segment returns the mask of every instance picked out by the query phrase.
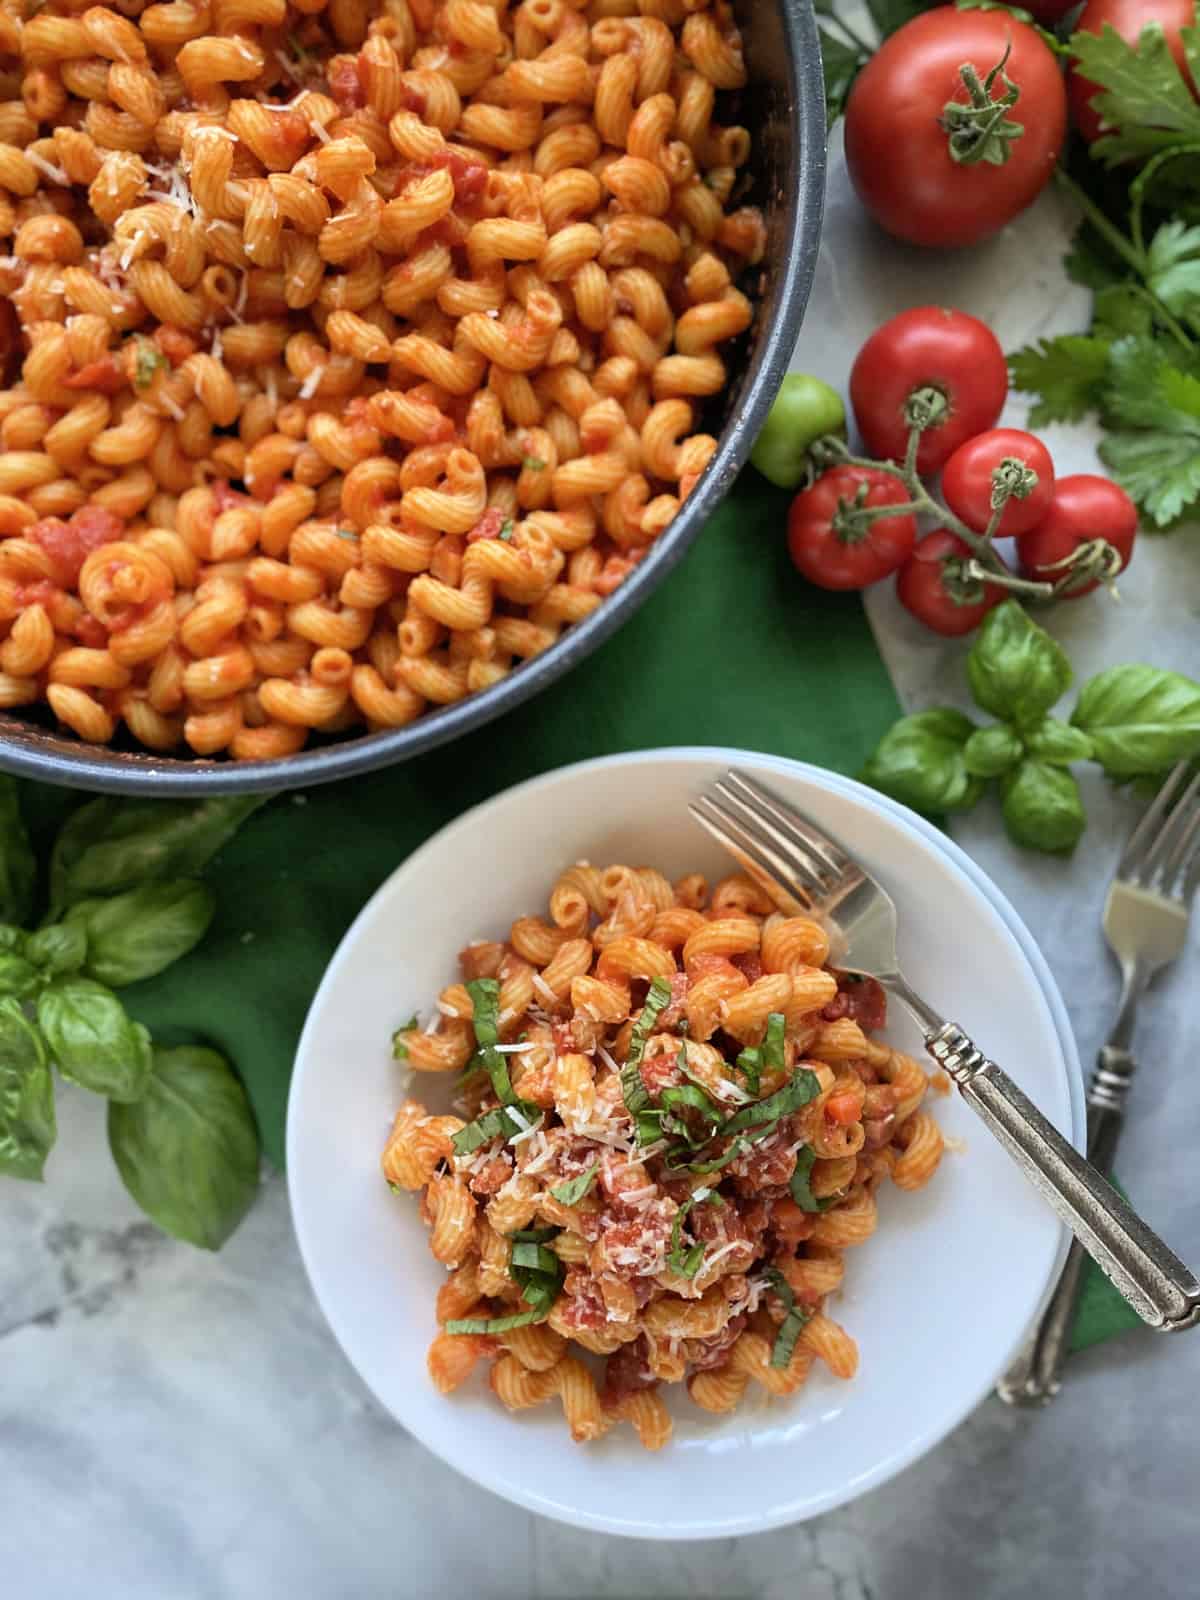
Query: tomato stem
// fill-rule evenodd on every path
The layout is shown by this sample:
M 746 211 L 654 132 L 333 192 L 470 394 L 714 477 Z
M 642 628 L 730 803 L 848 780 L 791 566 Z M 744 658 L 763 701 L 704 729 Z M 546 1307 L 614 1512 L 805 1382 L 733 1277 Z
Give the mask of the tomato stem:
M 1028 464 L 1016 457 L 1006 457 L 993 469 L 990 502 L 993 513 L 1001 513 L 1010 499 L 1024 500 L 1033 492 L 1039 481 L 1038 475 Z M 994 518 L 998 524 L 999 515 Z
M 948 137 L 949 153 L 954 161 L 964 166 L 984 162 L 1001 166 L 1010 159 L 1013 142 L 1024 134 L 1024 124 L 1007 119 L 1006 114 L 1020 99 L 1020 90 L 1004 71 L 1011 52 L 1011 40 L 999 60 L 982 80 L 974 63 L 964 62 L 958 70 L 968 97 L 966 102 L 954 98 L 945 104 L 939 122 Z M 999 98 L 992 99 L 992 90 L 999 78 L 1003 91 Z
M 964 562 L 964 570 L 967 576 L 979 581 L 993 584 L 1015 593 L 1046 600 L 1053 598 L 1056 592 L 1055 584 L 1025 579 L 1009 572 L 997 573 L 992 567 L 986 567 L 973 557 Z

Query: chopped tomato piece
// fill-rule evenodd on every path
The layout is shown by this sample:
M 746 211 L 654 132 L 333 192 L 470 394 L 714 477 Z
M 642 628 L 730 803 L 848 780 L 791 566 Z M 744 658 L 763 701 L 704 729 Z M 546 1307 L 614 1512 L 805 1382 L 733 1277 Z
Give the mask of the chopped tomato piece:
M 886 1025 L 887 1006 L 886 995 L 878 981 L 873 978 L 852 973 L 837 972 L 835 976 L 838 984 L 838 993 L 820 1013 L 825 1021 L 835 1021 L 847 1017 L 857 1022 L 864 1032 L 878 1031 Z
M 92 648 L 107 648 L 109 635 L 101 621 L 85 611 L 79 618 L 74 628 L 74 634 L 82 645 Z
M 211 484 L 214 500 L 214 509 L 218 515 L 227 510 L 251 504 L 251 497 L 232 488 L 228 479 L 218 479 Z
M 162 324 L 153 335 L 153 341 L 161 353 L 170 363 L 175 368 L 198 350 L 198 342 L 181 328 L 172 324 Z
M 732 962 L 746 977 L 749 983 L 753 983 L 763 976 L 763 968 L 759 951 L 750 951 L 736 954 L 731 957 Z
M 409 84 L 401 84 L 401 107 L 423 117 L 427 108 L 427 97 L 423 91 Z
M 484 539 L 499 538 L 507 518 L 498 507 L 489 507 L 483 514 L 479 521 L 466 535 L 468 544 Z
M 114 354 L 109 353 L 102 357 L 87 363 L 77 371 L 62 380 L 63 386 L 72 389 L 93 389 L 113 395 L 126 386 L 126 378 Z
M 39 543 L 52 560 L 64 586 L 73 587 L 86 557 L 99 546 L 120 539 L 124 529 L 124 522 L 110 511 L 99 507 L 84 507 L 72 514 L 68 523 L 56 518 L 44 518 L 27 529 L 26 536 Z
M 344 112 L 363 108 L 366 101 L 358 58 L 345 55 L 332 58 L 326 71 L 332 97 Z
M 859 1120 L 862 1102 L 860 1096 L 852 1091 L 832 1093 L 824 1106 L 825 1116 L 831 1121 L 840 1125 L 849 1125 Z

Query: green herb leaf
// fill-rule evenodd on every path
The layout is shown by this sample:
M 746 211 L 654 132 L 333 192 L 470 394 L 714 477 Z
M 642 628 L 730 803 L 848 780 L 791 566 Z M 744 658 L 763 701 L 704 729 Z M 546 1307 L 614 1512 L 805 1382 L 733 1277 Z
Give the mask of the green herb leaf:
M 550 1225 L 542 1227 L 518 1230 L 507 1236 L 511 1242 L 523 1242 L 541 1244 L 547 1243 L 558 1236 L 563 1231 L 559 1226 Z
M 735 1066 L 745 1075 L 748 1092 L 754 1095 L 759 1094 L 761 1069 L 761 1048 L 754 1046 L 747 1046 L 737 1056 Z
M 1107 22 L 1099 34 L 1076 31 L 1068 44 L 1080 76 L 1099 86 L 1101 93 L 1092 96 L 1092 107 L 1114 132 L 1106 133 L 1091 146 L 1091 154 L 1113 166 L 1132 157 L 1152 155 L 1172 141 L 1163 134 L 1179 139 L 1200 140 L 1200 110 L 1173 58 L 1160 22 L 1148 21 L 1135 45 L 1128 44 Z
M 202 1248 L 216 1250 L 230 1236 L 253 1202 L 259 1181 L 259 1144 L 254 1119 L 244 1090 L 227 1061 L 213 1049 L 183 1047 L 171 1050 L 153 1049 L 153 1068 L 141 1099 L 131 1104 L 111 1103 L 108 1114 L 109 1145 L 125 1186 L 146 1214 L 169 1234 Z
M 1127 283 L 1097 290 L 1093 302 L 1092 337 L 1112 342 L 1131 336 L 1145 338 L 1153 336 L 1154 330 L 1153 303 L 1139 284 Z
M 28 938 L 27 934 L 24 929 L 13 924 L 0 924 L 0 952 L 5 953 L 24 954 Z
M 648 1040 L 659 1017 L 669 1004 L 671 992 L 669 983 L 659 976 L 651 982 L 641 1013 L 632 1030 L 627 1057 L 619 1072 L 624 1104 L 633 1116 L 650 1105 L 650 1097 L 641 1078 L 640 1067 Z
M 26 1019 L 19 1001 L 10 997 L 0 999 L 0 1173 L 26 1180 L 42 1180 L 46 1157 L 55 1142 L 57 1132 L 52 1074 L 44 1045 L 36 1028 Z
M 963 751 L 975 725 L 961 712 L 951 708 L 939 708 L 902 718 L 885 734 L 862 772 L 862 780 L 914 809 L 933 813 L 969 809 L 979 797 L 983 786 L 967 769 Z
M 967 769 L 972 775 L 985 779 L 996 777 L 1009 770 L 1020 760 L 1024 752 L 1022 740 L 1007 723 L 999 723 L 975 730 L 964 745 L 963 758 Z
M 169 363 L 166 358 L 151 340 L 141 335 L 134 335 L 135 355 L 134 387 L 139 390 L 147 389 L 153 382 L 159 370 L 169 370 Z
M 1188 434 L 1115 431 L 1107 434 L 1098 445 L 1098 454 L 1115 479 L 1147 516 L 1160 528 L 1167 528 L 1192 508 L 1200 498 L 1200 441 Z
M 791 1287 L 778 1268 L 771 1268 L 766 1275 L 771 1289 L 783 1303 L 786 1314 L 774 1341 L 771 1358 L 771 1367 L 786 1368 L 791 1360 L 798 1337 L 806 1322 L 810 1320 L 813 1312 L 797 1304 Z
M 1015 599 L 1008 599 L 987 615 L 967 658 L 967 675 L 974 698 L 983 709 L 1021 729 L 1041 720 L 1071 684 L 1073 673 L 1065 652 L 1047 632 L 1035 623 Z
M 79 902 L 67 912 L 63 925 L 78 929 L 86 938 L 85 974 L 116 989 L 152 977 L 174 963 L 194 947 L 209 929 L 216 907 L 215 896 L 207 886 L 194 878 L 152 883 L 118 895 Z
M 44 984 L 47 975 L 22 956 L 14 954 L 0 954 L 0 995 L 12 996 L 18 998 L 29 998 Z
M 1174 520 L 1200 496 L 1200 379 L 1173 365 L 1158 342 L 1131 337 L 1120 340 L 1111 347 L 1109 377 L 1104 396 L 1105 421 L 1110 431 L 1100 446 L 1100 455 L 1129 494 L 1160 527 Z
M 687 1278 L 693 1277 L 700 1268 L 705 1254 L 704 1243 L 696 1243 L 685 1252 L 682 1248 L 681 1233 L 683 1221 L 694 1205 L 713 1199 L 714 1191 L 695 1192 L 682 1202 L 673 1218 L 666 1264 L 676 1273 Z
M 1085 220 L 1081 223 L 1074 236 L 1070 250 L 1064 258 L 1063 264 L 1068 276 L 1075 282 L 1097 291 L 1116 285 L 1124 285 L 1129 271 L 1128 265 L 1091 223 Z
M 76 971 L 82 966 L 87 953 L 87 938 L 83 928 L 68 922 L 46 926 L 30 936 L 25 948 L 27 959 L 49 976 L 59 976 Z
M 459 1156 L 469 1155 L 498 1136 L 503 1136 L 506 1140 L 521 1129 L 515 1120 L 509 1116 L 507 1107 L 501 1106 L 487 1111 L 452 1135 L 451 1142 L 454 1153 Z
M 1200 300 L 1200 226 L 1190 225 L 1180 217 L 1161 224 L 1147 246 L 1146 280 L 1148 289 L 1172 312 L 1185 313 L 1193 303 Z
M 1077 781 L 1067 768 L 1027 758 L 1002 781 L 1002 809 L 1007 832 L 1016 843 L 1050 853 L 1070 853 L 1086 828 L 1086 819 Z
M 598 1161 L 580 1174 L 550 1189 L 551 1196 L 567 1207 L 575 1206 L 589 1192 L 597 1178 L 599 1167 Z
M 504 520 L 497 536 L 502 542 L 511 542 L 513 537 L 514 525 L 513 520 L 511 517 Z
M 37 1021 L 52 1057 L 63 1075 L 93 1092 L 121 1102 L 135 1102 L 145 1093 L 153 1063 L 150 1037 L 146 1029 L 130 1020 L 117 996 L 100 984 L 80 976 L 56 980 L 37 997 Z
M 527 1304 L 544 1314 L 549 1311 L 560 1291 L 565 1273 L 565 1266 L 558 1256 L 542 1244 L 531 1239 L 517 1239 L 513 1242 L 510 1263 L 511 1275 L 521 1288 L 523 1298 Z
M 819 27 L 825 94 L 827 128 L 831 128 L 842 114 L 855 78 L 867 58 L 860 50 L 844 41 L 825 27 Z
M 1094 758 L 1111 778 L 1120 778 L 1163 772 L 1178 761 L 1200 755 L 1200 684 L 1171 671 L 1142 664 L 1128 664 L 1108 669 L 1083 684 L 1071 722 L 1091 739 Z
M 511 1252 L 511 1266 L 525 1268 L 547 1273 L 554 1274 L 560 1266 L 559 1258 L 543 1244 L 529 1241 L 520 1241 L 513 1244 Z
M 521 1100 L 513 1089 L 505 1056 L 496 1047 L 498 1039 L 498 1010 L 499 982 L 493 978 L 474 979 L 465 986 L 473 1002 L 473 1025 L 478 1046 L 475 1058 L 487 1071 L 496 1095 L 503 1105 L 514 1106 L 527 1122 L 535 1121 L 541 1114 L 540 1108 Z
M 1026 749 L 1031 757 L 1055 765 L 1066 766 L 1076 761 L 1090 759 L 1094 753 L 1091 739 L 1079 729 L 1052 718 L 1048 718 L 1042 723 L 1025 734 Z
M 22 924 L 29 921 L 32 910 L 36 878 L 36 865 L 20 808 L 18 787 L 14 778 L 0 774 L 0 921 L 13 924 Z
M 65 908 L 91 896 L 113 895 L 151 882 L 197 876 L 212 857 L 230 840 L 244 821 L 270 797 L 261 795 L 188 801 L 97 799 L 73 812 L 58 835 L 51 858 L 51 918 L 57 918 Z
M 408 1021 L 392 1033 L 392 1059 L 397 1060 L 407 1060 L 409 1055 L 403 1036 L 416 1030 L 420 1024 L 418 1014 L 414 1012 Z M 470 1063 L 463 1073 L 464 1077 L 473 1070 L 473 1066 Z
M 792 1197 L 801 1210 L 812 1213 L 823 1212 L 836 1203 L 837 1196 L 819 1199 L 813 1196 L 810 1184 L 811 1172 L 817 1158 L 815 1150 L 810 1146 L 805 1145 L 797 1154 L 797 1161 L 790 1183 L 790 1190 Z
M 1108 368 L 1109 344 L 1103 339 L 1078 335 L 1066 335 L 1051 339 L 1044 339 L 1011 354 L 1009 364 L 1014 388 L 1040 397 L 1029 413 L 1029 426 L 1039 427 L 1058 421 L 1078 421 L 1101 405 Z
M 479 1318 L 451 1319 L 443 1325 L 443 1332 L 453 1335 L 496 1335 L 543 1320 L 550 1307 L 546 1306 L 545 1310 L 538 1308 L 495 1318 Z
M 524 469 L 535 471 L 545 470 L 548 463 L 543 459 L 530 455 L 522 458 L 521 464 Z
M 765 1099 L 745 1107 L 725 1122 L 717 1132 L 717 1136 L 722 1137 L 765 1123 L 772 1124 L 809 1102 L 820 1093 L 820 1085 L 816 1075 L 806 1068 L 799 1068 L 785 1085 Z

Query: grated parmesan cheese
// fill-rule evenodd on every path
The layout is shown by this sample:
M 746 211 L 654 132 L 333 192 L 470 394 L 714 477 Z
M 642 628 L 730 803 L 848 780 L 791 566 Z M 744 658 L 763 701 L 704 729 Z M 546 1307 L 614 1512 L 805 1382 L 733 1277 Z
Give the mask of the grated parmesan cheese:
M 534 974 L 531 985 L 553 1006 L 557 1006 L 559 998 L 553 989 L 540 974 Z
M 305 378 L 299 391 L 298 399 L 306 401 L 314 397 L 321 383 L 325 369 L 325 363 L 313 367 Z
M 707 1256 L 703 1261 L 700 1271 L 706 1273 L 722 1259 L 726 1256 L 739 1248 L 744 1241 L 735 1240 L 727 1243 L 718 1248 L 711 1256 Z
M 218 326 L 213 328 L 212 338 L 210 352 L 213 358 L 219 362 L 222 358 L 222 341 L 221 330 Z
M 158 396 L 160 402 L 176 422 L 181 422 L 185 414 L 183 408 L 165 391 Z
M 440 1015 L 436 1013 L 423 1025 L 422 1030 L 424 1034 L 429 1035 L 436 1034 L 440 1025 Z
M 538 1120 L 523 1131 L 513 1136 L 506 1142 L 510 1145 L 515 1146 L 531 1139 L 541 1126 L 544 1118 L 540 1115 Z M 514 1115 L 512 1106 L 507 1106 L 506 1111 L 510 1116 Z
M 544 1047 L 534 1041 L 528 1041 L 511 1044 L 499 1044 L 493 1047 L 501 1054 L 525 1054 Z
M 68 175 L 63 169 L 31 150 L 27 148 L 24 153 L 31 164 L 52 181 L 63 186 L 70 186 L 71 181 Z

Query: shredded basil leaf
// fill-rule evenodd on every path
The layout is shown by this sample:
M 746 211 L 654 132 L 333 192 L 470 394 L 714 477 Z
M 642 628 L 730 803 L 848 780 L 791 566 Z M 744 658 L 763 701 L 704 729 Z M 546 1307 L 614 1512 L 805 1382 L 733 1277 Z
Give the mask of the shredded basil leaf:
M 650 1097 L 641 1078 L 640 1066 L 650 1034 L 657 1020 L 670 1001 L 670 986 L 663 978 L 655 978 L 650 986 L 640 1015 L 632 1030 L 627 1058 L 619 1073 L 625 1107 L 634 1116 L 649 1105 Z
M 797 1154 L 797 1163 L 790 1182 L 790 1190 L 792 1197 L 801 1210 L 808 1212 L 822 1212 L 829 1209 L 836 1201 L 837 1197 L 833 1196 L 823 1199 L 817 1199 L 812 1193 L 810 1185 L 810 1175 L 816 1159 L 816 1151 L 810 1146 L 804 1146 Z
M 563 1182 L 550 1190 L 551 1196 L 566 1206 L 575 1206 L 590 1190 L 597 1177 L 599 1164 L 597 1162 L 584 1172 L 569 1180 Z
M 511 1105 L 530 1122 L 534 1121 L 541 1113 L 540 1108 L 519 1098 L 513 1089 L 505 1056 L 496 1047 L 498 1040 L 498 1007 L 499 983 L 495 978 L 474 979 L 465 986 L 473 1002 L 473 1025 L 478 1047 L 470 1065 L 479 1064 L 486 1069 L 497 1097 L 503 1105 Z
M 511 1255 L 511 1265 L 553 1275 L 557 1273 L 560 1264 L 557 1256 L 542 1244 L 531 1241 L 520 1241 L 513 1244 Z
M 336 537 L 345 541 L 358 543 L 358 534 L 352 530 L 339 527 L 334 530 Z
M 451 1142 L 455 1156 L 469 1155 L 498 1136 L 502 1136 L 506 1139 L 517 1130 L 517 1125 L 507 1114 L 506 1107 L 494 1107 L 452 1135 Z
M 393 1032 L 392 1039 L 392 1055 L 395 1060 L 408 1060 L 408 1050 L 401 1036 L 414 1031 L 419 1027 L 419 1017 L 415 1012 L 407 1022 Z
M 767 1280 L 772 1290 L 783 1303 L 786 1315 L 780 1327 L 773 1346 L 770 1365 L 776 1368 L 786 1368 L 790 1362 L 799 1333 L 812 1316 L 811 1310 L 797 1304 L 791 1286 L 778 1268 L 771 1268 L 767 1274 Z
M 714 1191 L 710 1190 L 704 1193 L 693 1193 L 681 1204 L 672 1222 L 667 1263 L 676 1273 L 689 1278 L 695 1276 L 702 1263 L 706 1248 L 703 1243 L 697 1242 L 686 1253 L 681 1250 L 681 1229 L 684 1218 L 694 1205 L 704 1203 L 724 1204 L 723 1199 Z
M 522 460 L 522 467 L 526 469 L 538 471 L 546 469 L 547 464 L 546 460 L 533 456 L 525 456 Z
M 400 1185 L 389 1179 L 387 1180 L 389 1189 L 394 1193 L 398 1194 L 404 1192 Z
M 542 1320 L 547 1311 L 535 1308 L 529 1311 L 491 1319 L 483 1318 L 451 1319 L 445 1323 L 443 1331 L 452 1335 L 498 1334 Z
M 717 1129 L 717 1136 L 725 1136 L 762 1123 L 773 1123 L 814 1099 L 820 1093 L 820 1084 L 815 1074 L 805 1068 L 800 1068 L 784 1086 L 766 1099 L 745 1107 Z
M 546 1227 L 518 1230 L 508 1236 L 511 1242 L 516 1243 L 522 1242 L 538 1244 L 544 1244 L 555 1238 L 562 1230 L 556 1226 L 544 1226 Z
M 514 525 L 512 518 L 506 518 L 502 524 L 497 537 L 504 542 L 511 542 L 513 537 Z
M 751 1094 L 757 1094 L 760 1086 L 761 1052 L 759 1047 L 749 1046 L 742 1050 L 736 1059 L 735 1067 L 745 1075 L 748 1089 Z
M 136 355 L 135 360 L 134 387 L 140 390 L 151 386 L 159 369 L 168 369 L 169 363 L 151 340 L 141 335 L 135 335 Z
M 786 1067 L 785 1041 L 786 1019 L 782 1013 L 772 1013 L 767 1018 L 766 1033 L 762 1045 L 746 1047 L 737 1057 L 735 1065 L 746 1077 L 749 1092 L 756 1095 L 759 1091 L 760 1076 L 763 1071 L 782 1070 Z

